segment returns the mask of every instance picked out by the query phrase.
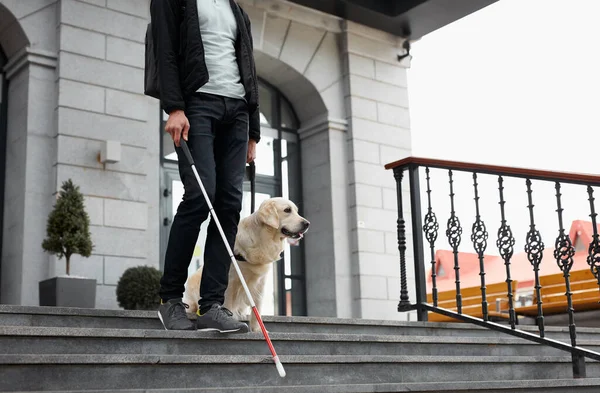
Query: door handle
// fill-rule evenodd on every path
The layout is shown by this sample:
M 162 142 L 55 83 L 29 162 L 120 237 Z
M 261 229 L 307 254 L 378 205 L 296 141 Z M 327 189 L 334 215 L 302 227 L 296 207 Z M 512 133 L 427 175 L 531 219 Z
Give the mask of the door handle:
M 167 217 L 166 216 L 163 220 L 163 225 L 165 226 L 169 226 L 171 222 L 171 219 Z

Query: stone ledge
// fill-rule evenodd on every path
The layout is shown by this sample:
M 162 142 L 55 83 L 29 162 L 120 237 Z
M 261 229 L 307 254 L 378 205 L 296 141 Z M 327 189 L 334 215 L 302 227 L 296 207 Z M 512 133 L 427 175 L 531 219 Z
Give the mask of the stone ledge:
M 546 388 L 557 389 L 555 388 L 588 387 L 595 388 L 600 385 L 600 378 L 587 378 L 581 379 L 533 380 L 487 381 L 465 382 L 447 382 L 439 383 L 435 382 L 415 383 L 384 383 L 321 385 L 285 386 L 286 393 L 362 393 L 385 392 L 439 393 L 446 390 L 454 392 L 464 391 L 469 392 L 481 392 L 502 390 L 508 392 L 514 389 L 526 389 L 529 393 L 547 392 Z M 187 393 L 229 393 L 236 390 L 229 388 L 184 388 L 180 389 L 138 389 L 116 390 L 86 390 L 86 392 L 93 393 Z M 259 387 L 243 387 L 243 393 L 281 393 L 282 386 L 261 386 Z M 45 393 L 64 393 L 64 391 L 48 391 Z
M 135 364 L 248 364 L 273 363 L 271 357 L 262 355 L 123 355 L 108 355 L 104 354 L 96 355 L 50 355 L 46 354 L 24 355 L 0 355 L 0 365 L 41 365 L 48 364 L 53 365 L 66 364 L 70 365 Z M 417 363 L 452 364 L 506 364 L 547 363 L 571 363 L 571 356 L 430 356 L 376 355 L 282 355 L 280 359 L 285 364 L 346 364 L 389 363 L 399 364 L 408 363 L 413 365 Z M 586 359 L 587 363 L 597 363 L 597 361 Z
M 369 326 L 402 327 L 447 328 L 458 330 L 489 330 L 472 324 L 461 323 L 401 321 L 349 318 L 321 317 L 312 317 L 296 316 L 292 317 L 282 316 L 262 316 L 265 323 L 284 323 L 326 325 L 346 325 Z M 61 316 L 76 316 L 118 318 L 145 319 L 158 320 L 155 311 L 142 311 L 99 309 L 93 309 L 58 307 L 25 306 L 0 304 L 0 316 L 8 314 L 48 315 Z M 569 333 L 569 327 L 546 326 L 545 332 Z M 592 333 L 600 334 L 600 328 L 578 327 L 578 333 Z M 534 332 L 538 331 L 536 326 L 520 326 L 521 330 Z
M 169 331 L 154 329 L 121 329 L 87 328 L 40 327 L 20 326 L 0 326 L 0 336 L 27 337 L 47 337 L 56 338 L 60 337 L 79 338 L 128 338 L 159 339 L 222 340 L 245 341 L 264 341 L 262 333 L 254 333 L 235 335 L 224 335 L 213 333 L 190 331 Z M 272 332 L 269 337 L 274 341 L 311 341 L 381 343 L 408 343 L 431 344 L 469 344 L 492 345 L 538 345 L 538 344 L 525 340 L 508 336 L 502 337 L 426 336 L 359 334 L 321 333 L 288 333 Z M 599 342 L 592 340 L 583 340 L 579 345 L 594 345 Z

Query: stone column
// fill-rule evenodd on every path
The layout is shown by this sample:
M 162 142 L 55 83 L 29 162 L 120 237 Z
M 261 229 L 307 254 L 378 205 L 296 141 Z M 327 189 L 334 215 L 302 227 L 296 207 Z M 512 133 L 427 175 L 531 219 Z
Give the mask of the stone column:
M 356 317 L 382 319 L 406 319 L 405 314 L 400 314 L 396 311 L 399 298 L 399 257 L 396 232 L 396 219 L 397 215 L 395 185 L 393 174 L 383 168 L 385 164 L 411 155 L 411 139 L 406 69 L 398 64 L 397 55 L 401 53 L 402 38 L 394 36 L 347 21 L 344 25 L 344 53 L 346 80 L 346 100 L 349 128 L 348 136 L 349 166 L 349 228 L 351 239 L 353 289 L 353 313 Z M 414 275 L 411 256 L 407 268 L 412 292 Z M 410 208 L 408 191 L 405 187 L 405 207 Z M 409 239 L 408 253 L 412 256 L 412 240 Z M 410 215 L 406 214 L 407 226 L 410 233 Z
M 42 251 L 41 244 L 45 235 L 45 220 L 51 208 L 54 189 L 56 146 L 56 69 L 57 65 L 56 44 L 56 5 L 36 0 L 25 2 L 13 0 L 2 0 L 0 6 L 0 19 L 5 27 L 0 34 L 0 42 L 8 59 L 4 71 L 9 84 L 8 95 L 6 167 L 4 205 L 2 263 L 1 302 L 11 304 L 38 305 L 38 282 L 46 278 L 49 271 L 49 257 Z

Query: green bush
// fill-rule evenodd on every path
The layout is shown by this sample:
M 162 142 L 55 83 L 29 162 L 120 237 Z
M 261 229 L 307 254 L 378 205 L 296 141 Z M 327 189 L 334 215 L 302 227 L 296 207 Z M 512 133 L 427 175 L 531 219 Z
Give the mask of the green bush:
M 60 259 L 65 256 L 66 262 L 66 274 L 70 276 L 70 259 L 73 254 L 78 254 L 84 257 L 89 257 L 93 249 L 93 245 L 89 229 L 90 221 L 89 217 L 85 209 L 84 198 L 78 187 L 74 185 L 71 178 L 63 183 L 58 199 L 47 219 L 47 236 L 42 243 L 42 248 L 47 252 L 55 255 Z
M 159 290 L 162 273 L 154 267 L 144 266 L 139 266 L 128 268 L 119 279 L 116 290 L 117 294 L 117 299 L 119 306 L 127 310 L 157 310 L 160 303 Z

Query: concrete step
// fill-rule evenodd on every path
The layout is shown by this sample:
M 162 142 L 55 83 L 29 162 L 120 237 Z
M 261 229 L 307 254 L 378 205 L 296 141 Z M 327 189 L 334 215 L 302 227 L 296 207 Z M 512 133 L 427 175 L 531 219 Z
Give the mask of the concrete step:
M 506 337 L 506 334 L 468 324 L 458 323 L 430 323 L 332 318 L 310 317 L 290 317 L 264 316 L 265 325 L 270 332 L 295 333 L 373 334 L 378 335 L 429 336 Z M 150 311 L 133 311 L 21 306 L 0 305 L 0 326 L 36 326 L 123 329 L 163 329 L 155 313 Z M 567 327 L 546 327 L 546 337 L 569 342 L 569 332 Z M 600 340 L 600 329 L 580 327 L 577 331 L 578 340 Z M 536 333 L 537 329 L 533 326 L 520 326 L 523 330 Z
M 117 329 L 37 327 L 0 326 L 0 347 L 3 354 L 31 354 L 34 348 L 35 354 L 143 354 L 166 355 L 266 355 L 270 353 L 261 333 L 252 333 L 237 335 L 181 331 Z M 510 336 L 502 337 L 405 336 L 357 334 L 292 333 L 272 332 L 270 336 L 279 355 L 399 355 L 438 356 L 528 356 L 533 355 L 560 356 L 566 353 L 553 348 Z M 583 340 L 578 344 L 591 350 L 600 351 L 600 340 Z
M 576 380 L 571 379 L 553 380 L 503 381 L 412 383 L 398 383 L 335 385 L 319 385 L 289 386 L 285 387 L 285 393 L 397 393 L 401 392 L 424 393 L 436 393 L 440 392 L 449 393 L 593 393 L 598 393 L 600 385 L 600 379 L 588 378 Z M 281 393 L 281 386 L 261 386 L 246 388 L 200 388 L 178 389 L 139 389 L 117 390 L 91 390 L 43 391 L 46 393 L 191 393 Z M 16 393 L 39 393 L 35 391 L 22 391 Z
M 280 378 L 270 357 L 256 355 L 252 356 L 228 355 L 0 355 L 0 391 L 92 389 L 153 389 L 186 388 L 284 386 L 359 384 L 371 381 L 378 383 L 404 383 L 484 381 L 543 379 L 571 379 L 570 356 L 536 356 L 520 357 L 504 356 L 468 357 L 452 356 L 316 356 L 296 355 L 280 356 L 287 373 L 286 378 Z M 600 366 L 599 362 L 587 361 L 587 377 L 600 379 Z

